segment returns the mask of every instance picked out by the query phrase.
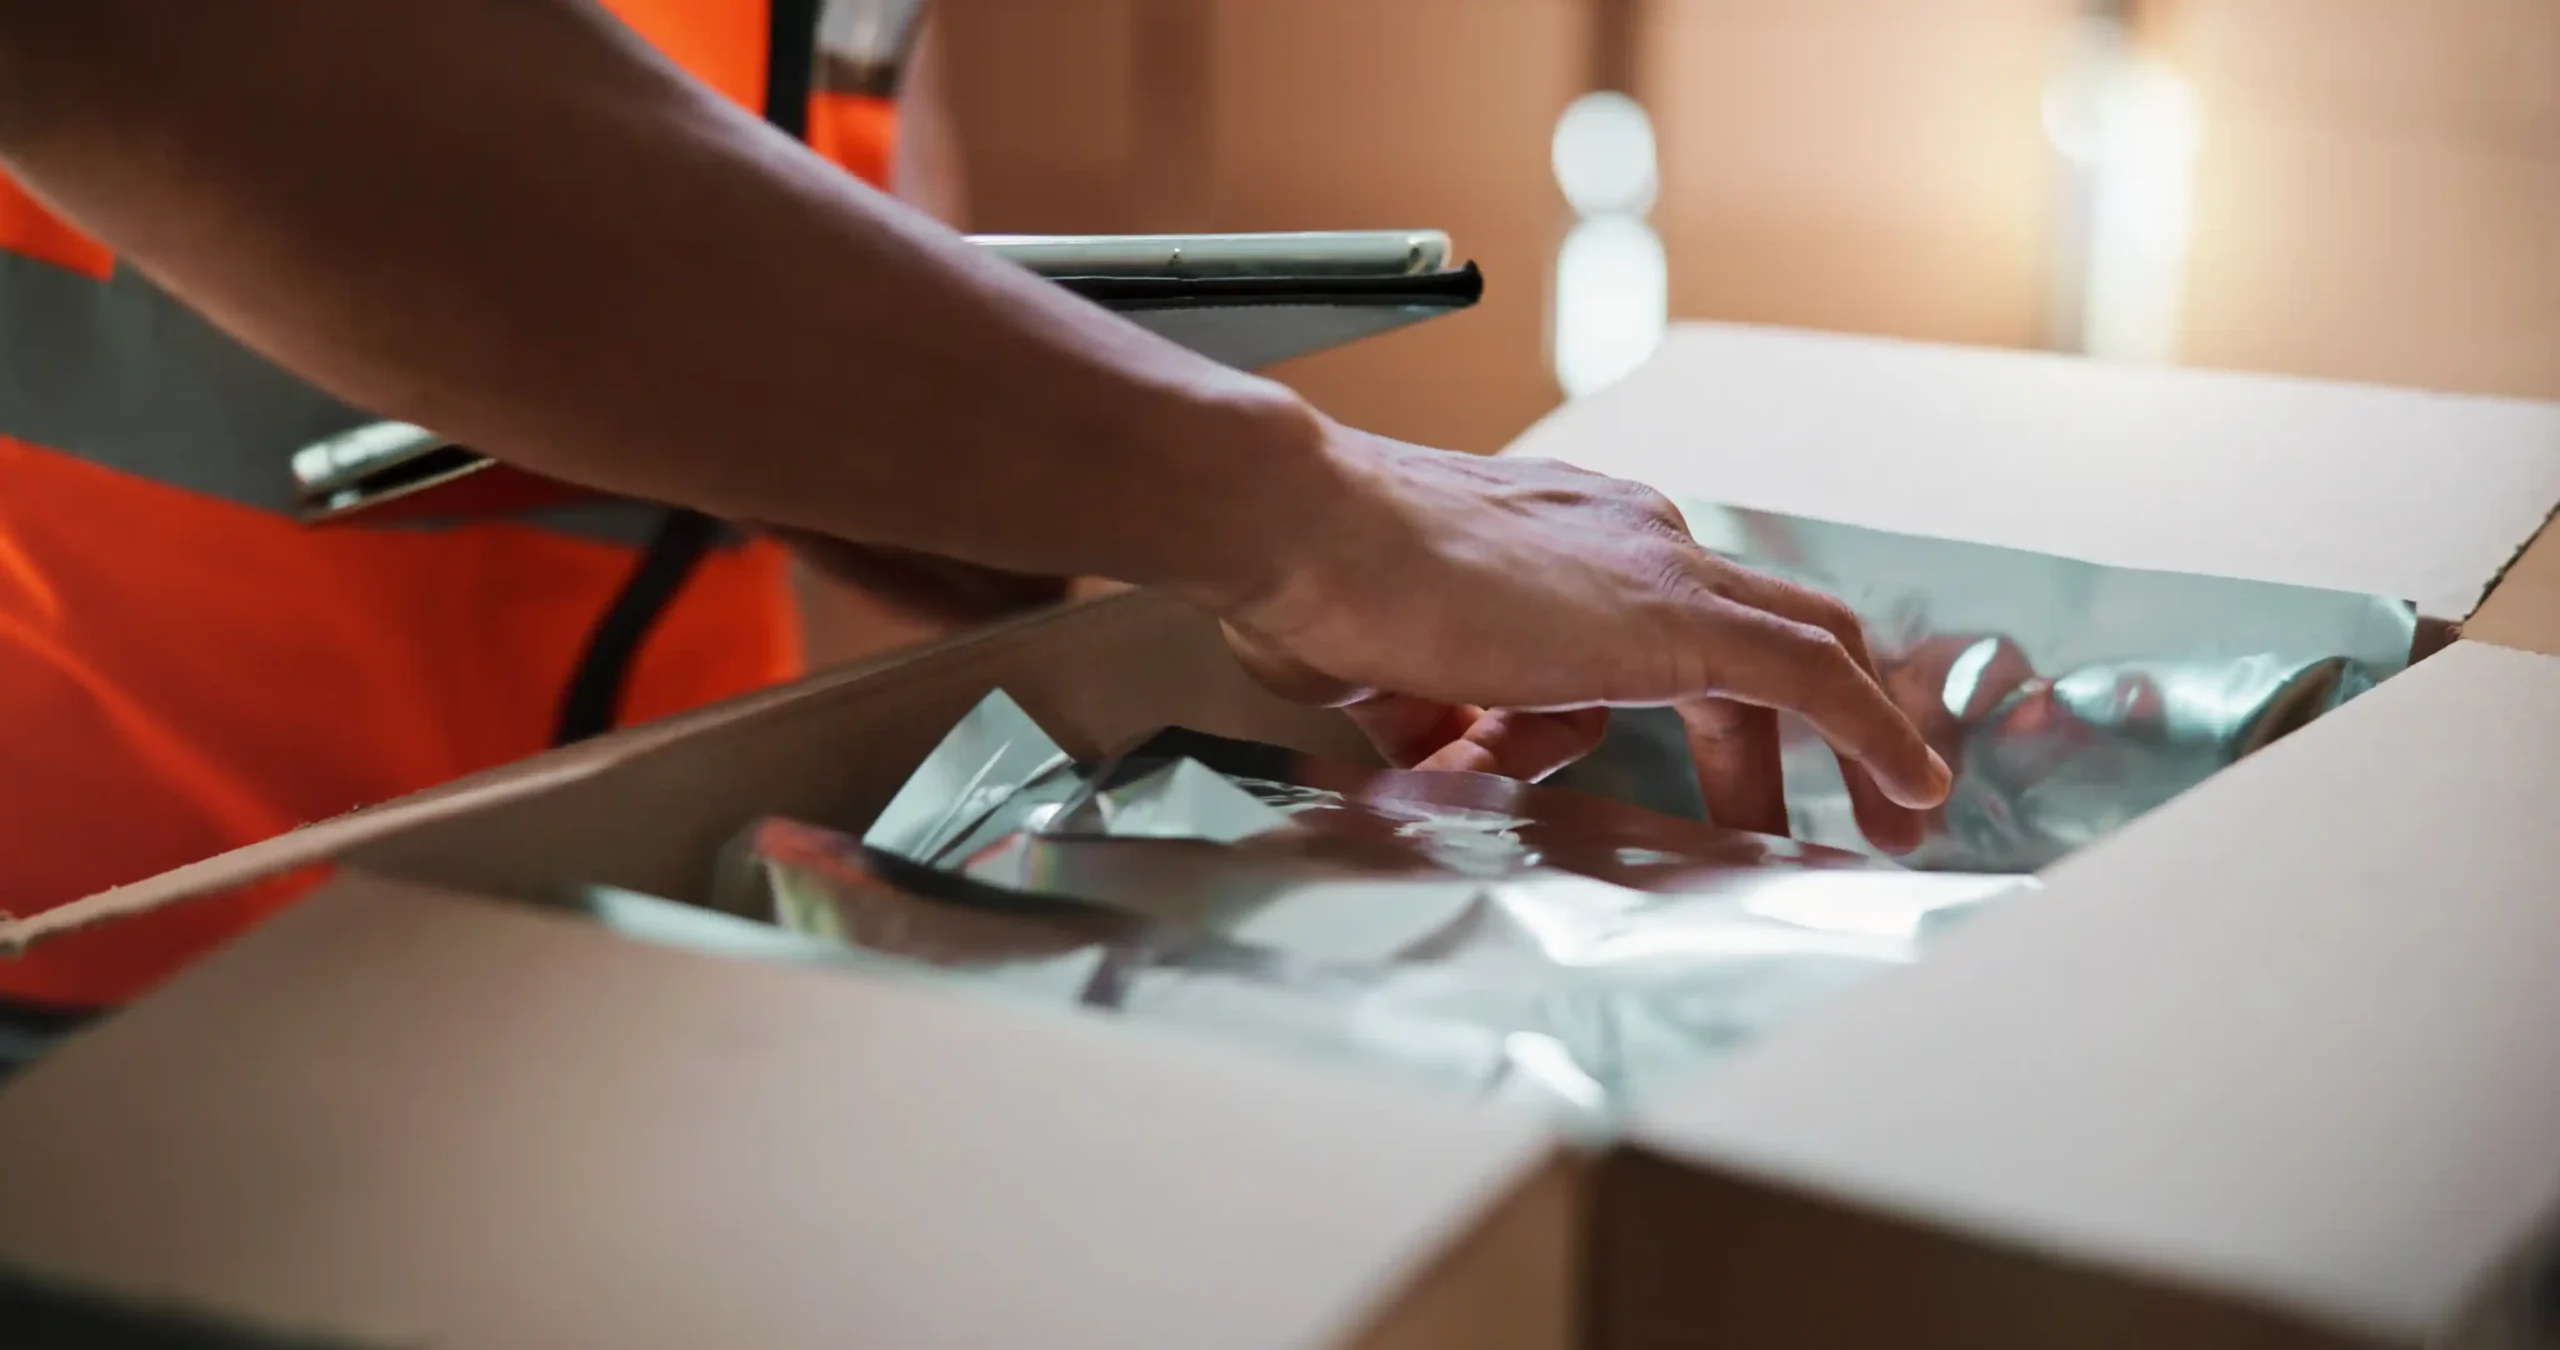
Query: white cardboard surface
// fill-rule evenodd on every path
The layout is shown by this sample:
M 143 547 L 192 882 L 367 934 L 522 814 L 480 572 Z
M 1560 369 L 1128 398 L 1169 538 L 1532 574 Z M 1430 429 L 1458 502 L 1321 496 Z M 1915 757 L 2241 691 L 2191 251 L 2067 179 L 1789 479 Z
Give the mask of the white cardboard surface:
M 1653 485 L 1674 496 L 2079 557 L 2099 563 L 2208 573 L 2414 599 L 2430 615 L 2459 619 L 2560 498 L 2560 405 L 2246 375 L 2114 365 L 2076 358 L 1715 324 L 1676 325 L 1653 362 L 1620 384 L 1562 408 L 1523 435 L 1505 453 L 1553 458 Z
M 2037 901 L 1981 917 L 1938 957 L 1813 1015 L 1651 1115 L 1642 1135 L 1672 1154 L 1719 1160 L 1828 1191 L 2265 1297 L 2314 1316 L 2411 1343 L 2443 1325 L 2475 1282 L 2560 1194 L 2560 659 L 2463 642 L 2054 869 Z

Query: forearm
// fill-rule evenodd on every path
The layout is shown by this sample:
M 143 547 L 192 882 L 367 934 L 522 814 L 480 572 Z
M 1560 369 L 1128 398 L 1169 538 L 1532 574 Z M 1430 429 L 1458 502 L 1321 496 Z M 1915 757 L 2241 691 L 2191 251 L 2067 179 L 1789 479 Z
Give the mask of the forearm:
M 353 401 L 564 479 L 763 521 L 1030 571 L 1095 573 L 1182 586 L 1211 600 L 1268 586 L 1281 541 L 1308 527 L 1345 471 L 1323 450 L 1322 422 L 1286 393 L 1176 348 L 964 245 L 682 77 L 597 12 L 574 0 L 469 0 L 353 5 L 264 0 L 181 6 L 129 0 L 0 0 L 0 161 L 243 341 Z

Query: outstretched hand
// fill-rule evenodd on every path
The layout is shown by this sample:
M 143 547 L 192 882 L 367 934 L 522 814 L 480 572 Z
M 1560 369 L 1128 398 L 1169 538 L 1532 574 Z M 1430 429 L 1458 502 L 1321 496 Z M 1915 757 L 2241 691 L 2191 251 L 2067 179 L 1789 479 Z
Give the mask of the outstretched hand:
M 1337 451 L 1362 483 L 1356 511 L 1318 541 L 1276 589 L 1223 614 L 1234 650 L 1259 679 L 1289 697 L 1343 706 L 1393 763 L 1541 777 L 1591 750 L 1604 734 L 1608 707 L 1670 705 L 1682 716 L 1710 817 L 1728 827 L 1780 834 L 1786 830 L 1777 713 L 1800 713 L 1838 753 L 1862 829 L 1879 847 L 1902 851 L 1920 842 L 1921 813 L 1945 798 L 1950 771 L 1886 694 L 1857 619 L 1840 601 L 1739 567 L 1698 545 L 1674 505 L 1651 489 L 1551 462 L 1481 458 L 1412 447 L 1336 427 Z

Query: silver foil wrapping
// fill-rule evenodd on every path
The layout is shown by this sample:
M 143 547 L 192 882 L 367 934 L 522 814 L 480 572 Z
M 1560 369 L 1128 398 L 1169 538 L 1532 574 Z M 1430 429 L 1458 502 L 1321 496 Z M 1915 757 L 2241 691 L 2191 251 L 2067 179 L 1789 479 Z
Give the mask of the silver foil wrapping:
M 1861 617 L 1891 694 L 1957 772 L 1951 799 L 1930 818 L 1925 845 L 1902 861 L 1914 867 L 1984 872 L 2031 872 L 2106 834 L 2405 667 L 2418 633 L 2414 608 L 2404 601 L 2233 579 L 2109 567 L 2066 558 L 1693 503 L 1684 508 L 1699 539 L 1739 562 L 1840 597 Z M 1658 711 L 1620 714 L 1602 751 L 1555 781 L 1694 820 L 1704 813 L 1676 716 Z M 1835 759 L 1806 724 L 1788 717 L 1783 728 L 1791 834 L 1810 842 L 1865 851 Z
M 1000 693 L 962 722 L 861 841 L 790 821 L 764 821 L 734 851 L 726 908 L 768 914 L 788 929 L 1064 1006 L 1079 1005 L 1373 1067 L 1487 1098 L 1524 1101 L 1597 1131 L 1658 1084 L 1690 1075 L 1789 1016 L 1869 976 L 1917 959 L 1943 925 L 2022 885 L 2018 878 L 1900 872 L 1852 854 L 1666 818 L 1596 798 L 1482 775 L 1397 772 L 1324 762 L 1266 746 L 1171 730 L 1098 763 L 1076 764 Z

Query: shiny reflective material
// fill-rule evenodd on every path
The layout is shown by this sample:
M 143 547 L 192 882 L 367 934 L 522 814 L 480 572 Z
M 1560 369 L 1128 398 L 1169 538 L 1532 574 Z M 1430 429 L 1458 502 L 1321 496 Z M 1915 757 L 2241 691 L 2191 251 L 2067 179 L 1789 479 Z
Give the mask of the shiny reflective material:
M 1989 709 L 1963 722 L 1958 785 L 1938 817 L 1943 833 L 1915 858 L 1919 863 L 2028 871 L 2106 835 L 2275 738 L 2371 687 L 2373 670 L 2338 658 L 2291 663 L 2266 655 L 2220 663 L 2093 665 L 2056 678 L 2030 677 L 1995 699 L 1976 691 L 1969 703 Z
M 955 726 L 882 811 L 865 836 L 865 843 L 903 857 L 930 864 L 999 806 L 1015 802 L 1044 783 L 1056 788 L 1052 801 L 1061 801 L 1074 783 L 1063 775 L 1072 766 L 1069 758 L 1006 693 L 992 692 Z
M 1698 537 L 1740 562 L 1843 598 L 1866 626 L 1889 692 L 1957 772 L 1955 788 L 1909 865 L 1961 871 L 2031 872 L 2104 835 L 2406 667 L 2418 627 L 2413 606 L 2403 601 L 2232 579 L 2107 567 L 2065 558 L 1708 505 L 1684 504 Z M 1692 819 L 1704 814 L 1677 724 L 1659 714 L 1621 715 L 1601 753 L 1555 780 Z M 1783 719 L 1791 832 L 1819 844 L 1864 850 L 1835 760 L 1808 726 Z
M 1040 835 L 1051 837 L 1141 838 L 1233 844 L 1286 827 L 1289 818 L 1280 807 L 1257 797 L 1252 789 L 1232 781 L 1190 759 L 1164 761 L 1124 779 L 1093 781 L 1065 804 L 1031 823 Z
M 1875 973 L 1916 959 L 1941 925 L 2023 885 L 2017 878 L 1901 872 L 1846 853 L 1656 816 L 1603 800 L 1481 775 L 1372 770 L 1187 731 L 1166 731 L 1097 764 L 1071 765 L 1010 700 L 996 694 L 959 725 L 862 841 L 789 821 L 764 821 L 724 867 L 723 909 L 771 916 L 784 928 L 1062 1005 L 1084 1005 L 1371 1066 L 1485 1097 L 1523 1101 L 1599 1130 L 1655 1085 L 1688 1075 L 1786 1017 Z

